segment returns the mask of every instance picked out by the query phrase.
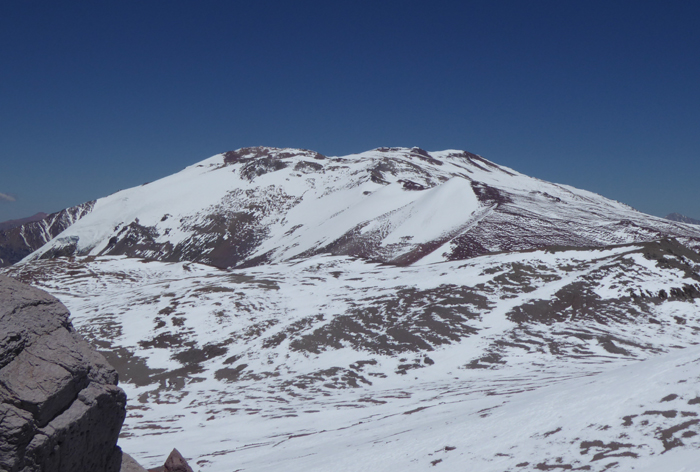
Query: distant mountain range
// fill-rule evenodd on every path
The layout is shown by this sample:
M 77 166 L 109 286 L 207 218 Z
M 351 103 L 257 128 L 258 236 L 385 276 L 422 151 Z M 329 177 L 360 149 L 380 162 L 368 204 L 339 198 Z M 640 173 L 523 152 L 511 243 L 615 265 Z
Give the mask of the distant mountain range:
M 13 220 L 9 220 L 4 222 L 0 222 L 0 231 L 5 231 L 22 225 L 26 223 L 42 220 L 48 216 L 48 214 L 41 212 L 36 214 L 25 218 Z
M 0 229 L 0 267 L 6 267 L 19 261 L 51 240 L 66 229 L 92 209 L 94 202 L 88 202 L 83 204 L 56 212 L 49 215 L 39 213 L 31 217 L 21 220 L 8 221 L 2 224 L 5 229 Z
M 668 215 L 665 218 L 669 220 L 691 224 L 700 225 L 700 220 L 694 219 L 678 213 L 672 213 Z

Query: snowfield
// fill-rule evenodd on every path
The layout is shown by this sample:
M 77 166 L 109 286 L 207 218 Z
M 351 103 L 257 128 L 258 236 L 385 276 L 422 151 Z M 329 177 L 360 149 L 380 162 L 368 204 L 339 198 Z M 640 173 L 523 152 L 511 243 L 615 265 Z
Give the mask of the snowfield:
M 120 446 L 147 466 L 159 465 L 172 447 L 178 447 L 201 471 L 266 470 L 473 470 L 653 470 L 663 460 L 663 471 L 688 466 L 688 453 L 699 446 L 700 362 L 698 306 L 700 257 L 672 241 L 594 250 L 539 251 L 489 255 L 467 260 L 398 268 L 347 257 L 325 256 L 240 270 L 223 270 L 195 263 L 166 263 L 111 256 L 33 261 L 9 269 L 10 275 L 31 281 L 60 298 L 70 308 L 75 326 L 117 366 L 130 401 Z

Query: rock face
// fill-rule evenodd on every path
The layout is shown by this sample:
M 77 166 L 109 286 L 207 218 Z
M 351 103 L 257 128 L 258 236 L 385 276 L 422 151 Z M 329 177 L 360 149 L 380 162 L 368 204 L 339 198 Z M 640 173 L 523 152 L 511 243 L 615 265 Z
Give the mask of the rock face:
M 45 292 L 0 275 L 0 469 L 4 472 L 64 471 L 69 472 L 117 472 L 120 468 L 122 454 L 116 443 L 125 415 L 126 395 L 117 385 L 118 379 L 116 371 L 74 329 L 69 320 L 69 311 L 56 299 Z

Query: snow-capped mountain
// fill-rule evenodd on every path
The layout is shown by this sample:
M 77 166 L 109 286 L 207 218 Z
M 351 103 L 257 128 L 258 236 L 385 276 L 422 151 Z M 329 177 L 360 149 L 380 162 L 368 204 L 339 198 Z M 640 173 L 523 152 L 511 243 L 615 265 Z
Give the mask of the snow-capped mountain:
M 487 253 L 557 246 L 568 247 L 592 247 L 650 241 L 663 237 L 674 237 L 690 248 L 700 248 L 700 228 L 639 213 L 628 206 L 593 193 L 532 178 L 464 151 L 427 152 L 418 148 L 381 148 L 355 155 L 328 158 L 313 151 L 257 147 L 219 154 L 160 180 L 96 200 L 94 210 L 30 257 L 50 257 L 58 255 L 126 255 L 164 261 L 196 261 L 220 267 L 245 267 L 292 260 L 322 253 L 353 256 L 401 265 L 463 259 Z
M 630 470 L 688 472 L 700 459 L 700 349 L 700 228 L 647 215 L 593 193 L 535 179 L 462 151 L 427 152 L 417 148 L 382 148 L 355 155 L 332 158 L 298 149 L 247 148 L 214 156 L 169 177 L 97 200 L 90 211 L 39 250 L 2 272 L 50 291 L 71 309 L 73 325 L 116 367 L 130 403 L 120 445 L 149 468 L 161 464 L 174 445 L 201 471 L 427 471 Z

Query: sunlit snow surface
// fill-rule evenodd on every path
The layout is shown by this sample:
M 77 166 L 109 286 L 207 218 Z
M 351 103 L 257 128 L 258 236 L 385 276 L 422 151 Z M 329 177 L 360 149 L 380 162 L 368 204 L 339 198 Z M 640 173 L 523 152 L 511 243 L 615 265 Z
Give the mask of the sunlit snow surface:
M 200 264 L 149 262 L 115 256 L 36 261 L 11 267 L 6 273 L 40 286 L 60 298 L 72 312 L 74 325 L 116 365 L 129 398 L 128 415 L 119 445 L 149 468 L 163 463 L 166 454 L 175 446 L 201 471 L 346 471 L 449 470 L 509 471 L 530 470 L 692 470 L 700 459 L 700 363 L 698 301 L 691 294 L 700 289 L 697 263 L 669 252 L 657 262 L 663 243 L 598 250 L 542 251 L 489 255 L 468 260 L 399 268 L 346 257 L 317 256 L 295 263 L 282 263 L 241 270 L 221 270 Z

